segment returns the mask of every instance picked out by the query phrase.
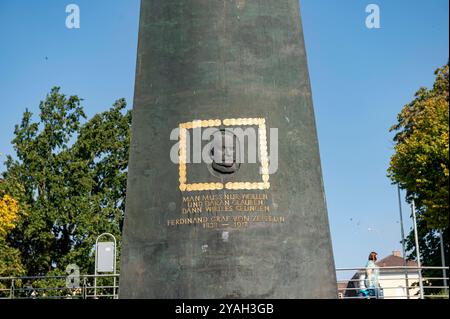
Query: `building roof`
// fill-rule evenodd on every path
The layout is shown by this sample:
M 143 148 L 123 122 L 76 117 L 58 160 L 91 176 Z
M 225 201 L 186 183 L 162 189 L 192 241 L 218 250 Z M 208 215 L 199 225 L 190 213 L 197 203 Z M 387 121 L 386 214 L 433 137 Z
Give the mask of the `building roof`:
M 388 256 L 377 262 L 376 263 L 380 268 L 385 267 L 395 267 L 400 266 L 398 267 L 404 266 L 404 260 L 399 251 L 393 251 L 393 254 Z M 408 260 L 406 266 L 412 267 L 416 267 L 418 266 L 417 262 L 410 260 Z

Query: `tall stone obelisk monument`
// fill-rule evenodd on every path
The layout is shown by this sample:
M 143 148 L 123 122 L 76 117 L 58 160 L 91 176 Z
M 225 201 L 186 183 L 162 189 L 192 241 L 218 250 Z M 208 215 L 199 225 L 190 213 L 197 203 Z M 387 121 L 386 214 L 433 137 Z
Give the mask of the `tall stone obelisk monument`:
M 298 0 L 142 0 L 128 185 L 121 263 L 120 298 L 336 298 L 336 281 L 329 226 L 324 195 L 318 143 Z

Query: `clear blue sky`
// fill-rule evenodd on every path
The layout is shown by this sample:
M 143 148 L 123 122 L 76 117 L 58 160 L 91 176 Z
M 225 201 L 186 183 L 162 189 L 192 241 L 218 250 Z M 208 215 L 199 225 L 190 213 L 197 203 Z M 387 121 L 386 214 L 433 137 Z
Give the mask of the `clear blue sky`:
M 432 85 L 435 69 L 448 61 L 448 0 L 352 0 L 342 1 L 320 0 L 302 0 L 302 13 L 321 151 L 322 163 L 336 267 L 363 266 L 370 250 L 376 250 L 383 257 L 400 248 L 400 229 L 396 190 L 385 175 L 393 151 L 392 134 L 388 132 L 402 106 L 410 101 L 418 87 Z M 14 125 L 19 122 L 25 107 L 37 112 L 39 101 L 43 99 L 53 85 L 61 86 L 64 94 L 76 94 L 85 99 L 84 106 L 89 116 L 107 109 L 117 98 L 125 97 L 131 108 L 133 96 L 139 9 L 139 0 L 89 0 L 56 1 L 0 0 L 0 99 L 1 103 L 0 136 L 0 153 L 11 154 Z M 81 29 L 71 31 L 65 27 L 65 6 L 72 2 L 81 7 Z M 371 3 L 377 3 L 381 9 L 381 29 L 371 31 L 365 27 L 365 7 Z M 408 207 L 404 204 L 406 231 L 411 226 Z

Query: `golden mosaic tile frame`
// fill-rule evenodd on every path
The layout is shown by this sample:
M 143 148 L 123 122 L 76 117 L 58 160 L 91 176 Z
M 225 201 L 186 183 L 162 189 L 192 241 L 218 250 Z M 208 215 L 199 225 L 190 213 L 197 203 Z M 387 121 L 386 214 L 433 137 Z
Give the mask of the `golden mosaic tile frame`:
M 179 125 L 180 148 L 179 151 L 179 179 L 180 185 L 179 187 L 182 192 L 203 191 L 220 190 L 224 189 L 231 190 L 264 190 L 270 188 L 269 177 L 269 167 L 267 141 L 266 120 L 263 118 L 238 118 L 240 119 L 210 120 L 201 120 L 183 123 Z M 218 127 L 223 126 L 246 126 L 257 125 L 260 144 L 259 144 L 262 178 L 262 182 L 239 182 L 217 183 L 193 183 L 189 184 L 187 181 L 187 167 L 186 163 L 187 141 L 187 130 L 189 129 L 200 128 Z

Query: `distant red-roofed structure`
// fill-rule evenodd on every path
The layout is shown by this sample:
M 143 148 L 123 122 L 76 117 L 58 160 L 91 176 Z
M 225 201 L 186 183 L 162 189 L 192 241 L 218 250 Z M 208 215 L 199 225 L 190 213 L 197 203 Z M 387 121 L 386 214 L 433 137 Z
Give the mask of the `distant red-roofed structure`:
M 404 260 L 399 251 L 393 251 L 392 255 L 390 255 L 380 260 L 376 263 L 380 268 L 387 267 L 403 267 L 404 265 Z M 405 266 L 412 267 L 416 267 L 418 266 L 417 262 L 411 260 L 407 260 L 407 265 Z M 384 271 L 389 271 L 385 269 Z

